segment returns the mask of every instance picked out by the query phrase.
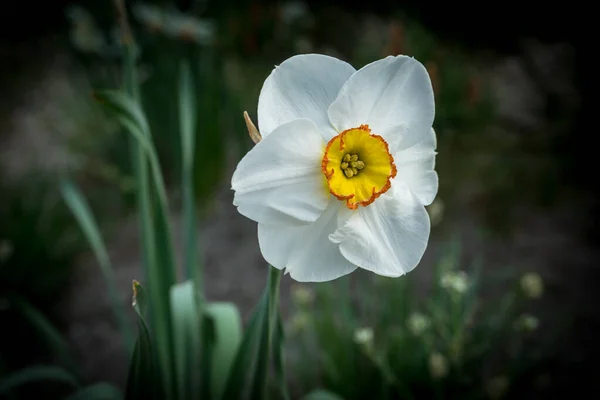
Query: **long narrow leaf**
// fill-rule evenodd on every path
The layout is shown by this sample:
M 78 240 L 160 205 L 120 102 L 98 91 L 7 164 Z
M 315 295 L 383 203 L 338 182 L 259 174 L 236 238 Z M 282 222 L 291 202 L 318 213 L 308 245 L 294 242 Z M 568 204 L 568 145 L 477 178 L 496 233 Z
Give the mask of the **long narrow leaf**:
M 224 391 L 221 400 L 234 399 L 241 399 L 245 398 L 244 393 L 248 393 L 247 389 L 250 385 L 249 381 L 253 379 L 256 373 L 257 365 L 256 356 L 261 351 L 267 351 L 267 349 L 260 346 L 264 343 L 261 340 L 262 336 L 267 337 L 268 333 L 263 329 L 268 313 L 268 292 L 265 290 L 258 304 L 256 305 L 237 352 L 235 358 L 234 362 L 229 372 Z
M 147 308 L 147 298 L 145 290 L 137 281 L 133 281 L 133 305 L 138 317 L 138 336 L 130 363 L 130 366 L 127 380 L 125 400 L 142 400 L 146 399 L 150 400 L 154 399 L 161 400 L 162 388 L 157 381 L 157 375 L 155 365 L 157 355 L 154 353 L 151 339 L 144 316 Z
M 176 379 L 178 398 L 182 400 L 195 399 L 199 398 L 200 388 L 200 372 L 199 363 L 200 359 L 201 331 L 201 315 L 198 308 L 197 302 L 195 284 L 189 280 L 171 288 L 171 310 L 174 339 L 174 354 L 176 369 L 175 375 Z
M 108 287 L 109 297 L 116 317 L 121 329 L 127 348 L 131 349 L 133 342 L 133 336 L 132 329 L 127 320 L 124 308 L 120 302 L 114 276 L 113 270 L 107 250 L 93 215 L 84 197 L 76 187 L 68 180 L 61 181 L 61 188 L 62 196 L 78 222 L 91 247 L 100 266 L 105 282 Z
M 210 315 L 205 312 L 202 316 L 201 346 L 202 352 L 200 360 L 201 378 L 201 399 L 219 399 L 215 395 L 213 386 L 215 367 L 214 368 L 215 358 L 215 346 L 217 342 L 216 334 L 215 319 Z
M 260 399 L 264 398 L 267 382 L 269 365 L 270 349 L 275 328 L 278 310 L 278 291 L 281 271 L 270 266 L 268 282 L 261 299 L 254 311 L 248 328 L 245 333 L 228 377 L 226 387 L 222 399 L 239 399 L 248 397 L 252 399 Z
M 95 97 L 104 105 L 113 112 L 116 118 L 127 131 L 134 137 L 145 153 L 149 160 L 153 176 L 153 180 L 159 195 L 160 202 L 166 209 L 167 201 L 166 190 L 156 150 L 152 142 L 149 125 L 147 120 L 141 107 L 133 98 L 123 93 L 112 91 L 100 91 L 95 93 Z
M 196 103 L 193 78 L 187 63 L 182 63 L 180 68 L 179 87 L 179 117 L 181 140 L 183 205 L 183 223 L 185 248 L 184 253 L 184 270 L 186 279 L 193 279 L 201 298 L 203 296 L 203 281 L 201 271 L 197 261 L 197 248 L 196 217 L 194 197 L 194 183 L 193 174 L 194 166 L 196 119 Z
M 47 366 L 39 365 L 37 366 L 33 366 L 17 371 L 3 378 L 0 382 L 0 395 L 4 394 L 14 389 L 29 383 L 45 381 L 51 381 L 63 383 L 73 387 L 77 387 L 78 383 L 73 376 L 62 368 L 54 366 Z
M 285 373 L 283 352 L 285 339 L 283 323 L 282 322 L 281 315 L 277 312 L 276 329 L 273 338 L 272 343 L 275 378 L 281 395 L 284 400 L 289 400 L 290 397 L 287 389 Z
M 81 389 L 66 398 L 65 400 L 119 400 L 123 399 L 123 395 L 119 389 L 112 385 L 107 383 L 97 383 L 99 384 L 94 384 Z
M 174 370 L 173 347 L 173 339 L 170 324 L 171 319 L 170 310 L 170 289 L 176 282 L 176 269 L 173 252 L 172 238 L 168 220 L 168 206 L 165 186 L 156 150 L 153 144 L 147 120 L 140 105 L 131 97 L 123 93 L 111 91 L 98 92 L 96 97 L 104 104 L 115 113 L 116 118 L 131 135 L 135 138 L 143 154 L 138 154 L 141 158 L 139 167 L 144 170 L 146 158 L 150 165 L 151 179 L 147 181 L 142 174 L 138 178 L 142 224 L 146 265 L 146 273 L 150 290 L 152 314 L 151 323 L 154 331 L 160 357 L 160 366 L 166 386 L 172 388 L 174 381 L 172 375 Z
M 213 322 L 215 338 L 212 359 L 211 378 L 211 398 L 217 399 L 221 398 L 228 374 L 234 361 L 236 353 L 242 341 L 242 322 L 237 308 L 231 303 L 208 303 L 206 306 L 206 312 L 210 317 Z

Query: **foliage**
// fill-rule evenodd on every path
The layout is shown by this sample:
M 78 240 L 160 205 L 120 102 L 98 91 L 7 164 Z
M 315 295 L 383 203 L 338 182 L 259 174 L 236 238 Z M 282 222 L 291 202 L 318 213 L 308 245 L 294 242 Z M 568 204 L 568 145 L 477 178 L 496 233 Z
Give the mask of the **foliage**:
M 468 272 L 463 270 L 458 244 L 453 244 L 436 265 L 431 290 L 425 293 L 414 289 L 423 287 L 410 276 L 395 280 L 377 277 L 373 280 L 357 278 L 352 284 L 347 278 L 335 283 L 318 286 L 315 291 L 305 286 L 298 287 L 295 292 L 296 314 L 290 319 L 289 328 L 293 334 L 289 351 L 301 354 L 292 365 L 299 391 L 319 385 L 346 399 L 377 398 L 434 398 L 489 399 L 510 398 L 516 393 L 531 393 L 538 389 L 535 385 L 549 373 L 555 344 L 558 338 L 556 329 L 543 338 L 536 334 L 538 325 L 547 323 L 528 313 L 533 302 L 542 295 L 543 283 L 537 274 L 527 274 L 519 282 L 506 278 L 515 274 L 511 271 L 501 276 L 482 277 L 480 263 L 475 261 Z M 307 360 L 306 354 L 318 355 L 316 359 Z M 503 293 L 497 289 L 508 286 L 509 290 Z

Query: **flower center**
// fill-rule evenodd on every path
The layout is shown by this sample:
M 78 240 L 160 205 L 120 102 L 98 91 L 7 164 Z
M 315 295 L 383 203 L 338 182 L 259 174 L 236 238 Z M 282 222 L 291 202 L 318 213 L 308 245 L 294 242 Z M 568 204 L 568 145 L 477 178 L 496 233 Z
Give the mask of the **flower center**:
M 351 178 L 354 176 L 358 175 L 359 171 L 365 168 L 365 163 L 359 160 L 359 158 L 357 154 L 346 153 L 343 158 L 343 160 L 340 165 L 341 170 L 343 171 L 347 178 Z
M 322 163 L 322 169 L 327 181 L 329 192 L 340 200 L 345 200 L 348 208 L 355 209 L 360 205 L 365 206 L 369 205 L 378 197 L 389 189 L 391 185 L 391 179 L 396 176 L 396 167 L 392 156 L 389 152 L 388 145 L 381 136 L 372 134 L 367 124 L 344 131 L 330 140 L 326 147 Z

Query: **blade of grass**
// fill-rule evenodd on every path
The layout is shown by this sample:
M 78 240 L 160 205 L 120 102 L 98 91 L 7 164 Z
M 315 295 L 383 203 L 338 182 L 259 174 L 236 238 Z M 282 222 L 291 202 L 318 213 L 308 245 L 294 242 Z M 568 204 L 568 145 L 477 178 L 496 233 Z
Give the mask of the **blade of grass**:
M 269 354 L 278 311 L 278 294 L 281 271 L 270 266 L 268 281 L 260 301 L 255 308 L 248 327 L 245 333 L 228 376 L 222 400 L 247 398 L 254 399 L 263 399 L 266 391 Z
M 213 348 L 211 386 L 211 398 L 217 399 L 221 398 L 228 374 L 235 359 L 236 353 L 242 341 L 242 322 L 237 308 L 231 303 L 208 303 L 206 306 L 206 312 L 213 321 L 215 341 Z
M 99 264 L 105 281 L 108 288 L 109 298 L 122 333 L 128 350 L 132 348 L 133 342 L 133 336 L 132 329 L 127 320 L 125 310 L 120 302 L 115 282 L 115 279 L 108 252 L 100 234 L 97 224 L 86 200 L 77 188 L 69 181 L 65 179 L 61 183 L 61 190 L 62 196 L 78 222 L 86 238 L 92 249 Z
M 187 62 L 180 65 L 179 84 L 179 117 L 181 140 L 182 172 L 183 208 L 182 221 L 185 245 L 184 256 L 184 266 L 185 278 L 193 280 L 201 298 L 203 297 L 203 278 L 197 258 L 196 215 L 194 196 L 194 166 L 196 119 L 196 103 L 194 82 Z
M 151 339 L 145 319 L 147 307 L 147 298 L 145 290 L 137 281 L 133 281 L 133 305 L 138 317 L 138 336 L 130 363 L 126 387 L 125 400 L 145 400 L 160 399 L 164 398 L 163 389 L 157 380 L 157 376 L 155 367 L 157 355 L 154 352 Z
M 146 274 L 149 284 L 152 313 L 150 321 L 154 331 L 161 360 L 159 365 L 162 370 L 166 386 L 174 388 L 174 378 L 170 375 L 174 372 L 173 339 L 170 323 L 171 319 L 170 310 L 170 289 L 176 282 L 176 273 L 172 241 L 167 215 L 168 206 L 165 186 L 156 150 L 153 144 L 147 121 L 139 104 L 129 96 L 122 93 L 111 91 L 97 92 L 96 97 L 114 112 L 117 119 L 123 126 L 136 140 L 150 166 L 151 180 L 144 180 L 140 178 L 141 185 L 139 190 L 141 198 L 143 238 L 150 243 L 144 245 L 148 262 Z
M 171 310 L 174 339 L 174 356 L 176 364 L 176 371 L 175 376 L 177 387 L 178 398 L 182 400 L 193 399 L 199 398 L 199 390 L 200 368 L 199 368 L 201 337 L 201 315 L 198 308 L 196 294 L 196 289 L 193 281 L 189 280 L 186 282 L 173 286 L 170 293 L 171 303 Z
M 282 322 L 281 315 L 277 312 L 276 329 L 274 333 L 272 344 L 273 352 L 275 377 L 281 395 L 284 400 L 289 400 L 290 398 L 286 383 L 284 359 L 283 354 L 285 340 L 283 323 Z
M 120 113 L 121 124 L 132 134 L 129 142 L 132 165 L 136 179 L 137 191 L 136 195 L 140 216 L 141 245 L 146 277 L 151 287 L 151 306 L 154 314 L 150 320 L 156 339 L 160 361 L 159 365 L 162 370 L 165 387 L 170 388 L 172 384 L 171 372 L 174 368 L 173 351 L 173 340 L 170 328 L 169 289 L 175 282 L 175 266 L 167 216 L 167 200 L 157 155 L 152 143 L 151 132 L 139 102 L 139 87 L 137 79 L 135 42 L 128 22 L 124 0 L 114 0 L 117 12 L 122 38 L 122 49 L 124 64 L 124 93 L 132 99 L 129 118 L 125 118 L 126 113 Z M 132 129 L 131 117 L 137 121 L 140 130 Z M 153 183 L 150 179 L 149 172 L 152 174 Z M 147 168 L 150 161 L 150 172 Z

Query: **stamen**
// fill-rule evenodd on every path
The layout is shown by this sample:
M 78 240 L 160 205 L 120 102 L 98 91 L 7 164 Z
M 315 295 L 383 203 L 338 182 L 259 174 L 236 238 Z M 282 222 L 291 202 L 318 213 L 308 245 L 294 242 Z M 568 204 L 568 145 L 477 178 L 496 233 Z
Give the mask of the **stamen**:
M 365 168 L 365 163 L 359 159 L 358 155 L 354 154 L 346 153 L 343 157 L 340 166 L 341 169 L 347 178 L 351 178 L 357 175 L 359 171 Z

